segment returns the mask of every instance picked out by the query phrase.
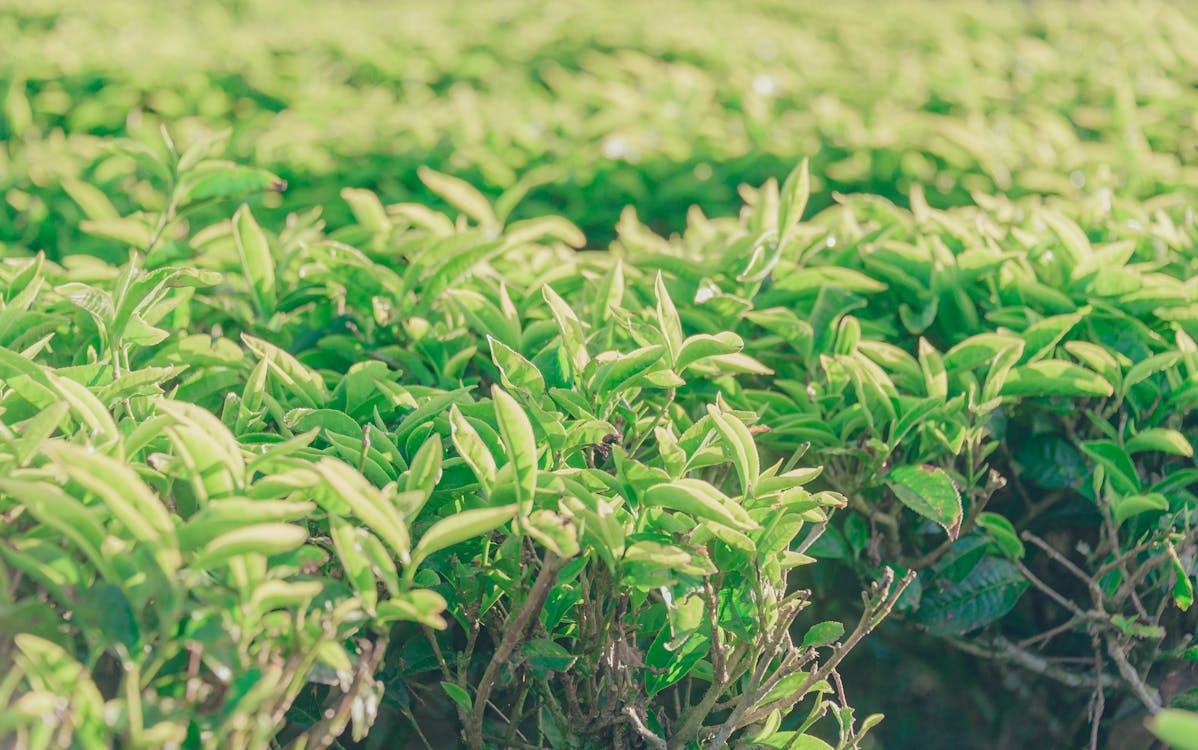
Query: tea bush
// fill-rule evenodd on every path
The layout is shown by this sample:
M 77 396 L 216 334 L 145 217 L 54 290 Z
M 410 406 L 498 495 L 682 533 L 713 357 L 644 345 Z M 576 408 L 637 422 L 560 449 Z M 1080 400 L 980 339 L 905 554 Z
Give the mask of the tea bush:
M 5 266 L 4 375 L 6 536 L 6 631 L 16 631 L 6 724 L 24 746 L 102 745 L 115 736 L 132 745 L 329 747 L 344 731 L 361 741 L 379 712 L 395 711 L 421 732 L 417 714 L 429 691 L 452 698 L 467 747 L 537 741 L 560 746 L 725 746 L 733 736 L 792 746 L 831 707 L 842 741 L 855 744 L 878 716 L 858 722 L 829 682 L 843 656 L 890 611 L 907 582 L 887 573 L 869 588 L 857 626 L 824 621 L 791 633 L 813 596 L 788 582 L 788 571 L 815 561 L 791 544 L 813 545 L 841 494 L 804 488 L 819 472 L 790 461 L 763 465 L 752 433 L 757 415 L 729 404 L 738 374 L 768 374 L 732 331 L 687 334 L 663 276 L 617 263 L 591 264 L 589 281 L 571 259 L 578 230 L 558 217 L 502 226 L 472 187 L 429 171 L 424 179 L 476 218 L 477 227 L 409 206 L 385 208 L 369 192 L 346 193 L 364 222 L 351 228 L 362 250 L 327 236 L 315 216 L 294 217 L 281 235 L 264 233 L 246 204 L 224 222 L 179 234 L 192 203 L 282 184 L 274 175 L 204 158 L 213 143 L 201 141 L 183 153 L 139 151 L 170 192 L 153 237 L 124 264 L 53 264 L 40 255 Z M 154 262 L 184 245 L 196 251 L 191 266 Z M 810 717 L 799 726 L 780 724 L 801 701 Z
M 556 747 L 868 747 L 880 715 L 857 716 L 849 701 L 888 712 L 894 746 L 1149 745 L 1146 723 L 1175 743 L 1198 701 L 1194 612 L 1198 297 L 1194 181 L 1194 21 L 1174 7 L 1065 4 L 792 8 L 787 4 L 579 5 L 443 3 L 434 8 L 286 6 L 270 0 L 177 11 L 139 2 L 86 6 L 44 0 L 5 8 L 4 103 L 0 231 L 0 621 L 3 625 L 0 734 L 21 746 L 381 746 Z M 896 696 L 896 680 L 933 673 L 943 687 L 928 700 Z M 930 642 L 943 666 L 919 664 Z M 945 648 L 971 659 L 954 671 Z

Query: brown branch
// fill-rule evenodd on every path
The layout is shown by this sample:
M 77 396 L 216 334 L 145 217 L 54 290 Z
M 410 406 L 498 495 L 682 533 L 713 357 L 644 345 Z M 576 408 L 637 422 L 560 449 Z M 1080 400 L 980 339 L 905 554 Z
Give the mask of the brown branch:
M 1075 604 L 1039 579 L 1020 561 L 1016 560 L 1015 564 L 1032 585 L 1075 616 L 1089 620 L 1094 618 L 1093 614 L 1084 612 Z
M 356 670 L 349 689 L 344 692 L 332 712 L 325 712 L 326 717 L 301 734 L 291 743 L 290 747 L 299 750 L 327 750 L 339 737 L 349 722 L 353 702 L 365 685 L 374 679 L 374 674 L 386 651 L 386 640 L 375 644 L 365 639 L 359 639 L 358 643 L 360 652 Z
M 736 669 L 728 669 L 729 680 L 723 681 L 716 676 L 699 702 L 688 711 L 679 728 L 669 741 L 669 750 L 678 750 L 687 744 L 690 738 L 697 735 L 703 721 L 712 711 L 724 689 L 738 679 L 747 667 L 741 663 L 747 652 L 747 645 L 741 644 L 735 648 L 727 663 L 736 665 Z
M 1086 619 L 1075 615 L 1059 625 L 1018 642 L 1019 648 L 1026 648 L 1040 643 L 1049 641 L 1059 635 L 1074 629 L 1081 623 L 1086 622 Z
M 1094 684 L 1089 677 L 1056 667 L 1045 658 L 1025 650 L 1017 645 L 1001 638 L 996 638 L 993 642 L 996 648 L 987 648 L 968 641 L 948 637 L 946 641 L 955 648 L 966 653 L 1000 662 L 1008 662 L 1049 678 L 1069 687 L 1076 688 L 1092 688 Z M 1110 680 L 1103 675 L 1104 684 L 1111 684 Z
M 624 712 L 629 718 L 632 725 L 639 735 L 651 746 L 657 750 L 668 750 L 667 742 L 646 726 L 637 712 L 634 706 L 629 705 L 624 707 Z
M 1097 582 L 1085 573 L 1069 559 L 1055 549 L 1045 541 L 1031 532 L 1026 530 L 1020 535 L 1023 539 L 1035 545 L 1072 574 L 1084 584 L 1091 593 L 1095 609 L 1100 609 L 1104 596 L 1102 591 Z
M 1119 543 L 1118 528 L 1114 521 L 1109 503 L 1096 498 L 1103 522 L 1103 527 L 1112 546 L 1112 554 L 1116 554 L 1115 560 L 1118 564 L 1119 569 L 1123 576 L 1123 580 L 1126 585 L 1124 589 L 1139 613 L 1145 620 L 1149 620 L 1149 615 L 1139 598 L 1135 590 L 1134 579 L 1128 566 L 1128 556 L 1124 554 L 1117 554 Z M 1122 603 L 1121 599 L 1116 603 Z
M 788 695 L 757 708 L 740 718 L 736 728 L 747 726 L 763 719 L 775 709 L 787 708 L 803 697 L 818 681 L 826 679 L 852 649 L 890 613 L 903 592 L 915 577 L 916 571 L 910 570 L 895 586 L 893 578 L 894 572 L 892 568 L 887 568 L 885 577 L 876 588 L 879 598 L 877 605 L 867 605 L 857 625 L 848 638 L 840 643 L 826 661 L 810 674 L 799 687 Z M 719 747 L 713 743 L 710 747 Z
M 1090 707 L 1091 711 L 1091 727 L 1090 750 L 1099 750 L 1099 730 L 1105 707 L 1105 693 L 1103 687 L 1103 662 L 1101 656 L 1101 648 L 1097 634 L 1092 632 L 1091 637 L 1094 660 L 1095 678 L 1095 685 Z
M 1141 703 L 1153 714 L 1157 713 L 1163 708 L 1159 693 L 1156 689 L 1147 685 L 1128 659 L 1126 652 L 1113 636 L 1108 635 L 1106 639 L 1108 653 L 1113 659 L 1120 674 Z
M 534 618 L 541 610 L 564 562 L 552 552 L 547 550 L 538 575 L 522 608 L 515 615 L 508 617 L 503 638 L 496 649 L 484 673 L 474 697 L 473 711 L 466 728 L 467 744 L 476 750 L 480 750 L 483 742 L 483 720 L 490 695 L 500 671 L 507 663 L 512 654 L 523 638 Z

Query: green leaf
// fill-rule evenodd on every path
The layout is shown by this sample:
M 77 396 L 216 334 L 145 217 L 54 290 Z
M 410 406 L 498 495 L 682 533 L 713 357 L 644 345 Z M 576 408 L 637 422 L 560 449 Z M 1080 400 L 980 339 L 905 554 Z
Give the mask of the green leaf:
M 459 512 L 437 521 L 423 535 L 412 552 L 412 561 L 409 571 L 409 578 L 427 555 L 492 531 L 515 517 L 518 510 L 518 505 L 511 504 L 503 506 L 480 508 Z
M 260 359 L 266 360 L 271 371 L 291 394 L 295 395 L 306 407 L 315 408 L 323 406 L 328 400 L 328 391 L 323 380 L 319 374 L 282 349 L 262 339 L 243 333 L 241 337 L 246 346 Z
M 421 426 L 427 424 L 429 420 L 440 414 L 453 404 L 461 401 L 468 400 L 469 387 L 463 387 L 449 392 L 439 393 L 421 401 L 418 407 L 406 415 L 394 432 L 394 440 L 397 445 L 403 443 Z
M 1149 357 L 1133 365 L 1124 376 L 1121 388 L 1121 393 L 1126 394 L 1135 385 L 1158 373 L 1173 367 L 1181 360 L 1181 352 L 1171 351 Z
M 651 669 L 645 670 L 645 689 L 650 696 L 655 695 L 689 674 L 710 650 L 711 642 L 710 636 L 703 634 L 697 634 L 689 638 L 676 649 L 670 649 L 671 629 L 668 624 L 661 628 L 657 636 L 645 653 L 645 665 Z
M 976 522 L 979 527 L 987 531 L 999 549 L 1007 557 L 1015 560 L 1022 559 L 1025 553 L 1025 548 L 1016 530 L 1011 522 L 1003 516 L 990 512 L 984 512 L 979 514 Z
M 465 689 L 453 683 L 446 681 L 441 681 L 440 685 L 449 697 L 458 705 L 467 712 L 468 716 L 472 711 L 472 701 L 470 695 Z
M 350 207 L 356 221 L 370 230 L 374 234 L 389 234 L 393 227 L 384 207 L 375 193 L 369 190 L 349 187 L 340 190 L 340 196 Z
M 596 299 L 595 314 L 597 320 L 593 321 L 597 326 L 611 318 L 613 309 L 618 308 L 622 305 L 626 286 L 625 282 L 623 261 L 617 258 L 610 269 L 604 276 Z
M 1106 440 L 1096 440 L 1081 443 L 1081 447 L 1083 452 L 1102 466 L 1105 470 L 1107 479 L 1115 490 L 1121 493 L 1134 493 L 1140 491 L 1141 485 L 1136 468 L 1127 452 L 1116 443 Z
M 440 434 L 434 432 L 425 441 L 412 459 L 408 472 L 404 477 L 404 486 L 406 491 L 419 491 L 426 496 L 430 495 L 441 478 L 442 472 L 443 445 Z
M 13 444 L 17 450 L 17 459 L 20 464 L 24 465 L 39 451 L 42 443 L 53 435 L 62 425 L 64 419 L 70 410 L 69 404 L 61 401 L 48 406 L 26 421 L 17 430 L 21 437 Z
M 395 559 L 378 537 L 361 528 L 357 536 L 362 545 L 362 551 L 370 560 L 374 573 L 383 584 L 387 592 L 393 597 L 399 595 L 400 585 Z
M 706 334 L 697 334 L 686 338 L 682 343 L 674 360 L 674 370 L 681 374 L 691 365 L 713 357 L 737 353 L 743 349 L 744 343 L 740 336 L 734 333 L 725 331 L 714 335 Z
M 276 291 L 275 270 L 266 236 L 254 218 L 248 206 L 244 204 L 235 212 L 233 219 L 233 234 L 244 274 L 253 292 L 255 305 L 260 315 L 265 319 L 273 314 L 276 304 Z
M 537 541 L 563 559 L 567 559 L 577 555 L 579 551 L 578 534 L 577 529 L 573 523 L 560 515 L 549 510 L 543 509 L 532 512 L 529 516 L 526 529 L 527 533 Z
M 101 636 L 101 644 L 120 644 L 130 653 L 134 652 L 140 641 L 139 627 L 129 600 L 119 587 L 111 583 L 102 582 L 92 586 L 82 593 L 75 605 L 76 618 L 90 637 Z
M 308 533 L 306 529 L 297 525 L 282 523 L 267 523 L 250 525 L 230 531 L 217 537 L 207 544 L 190 564 L 194 569 L 210 569 L 243 555 L 251 554 L 274 555 L 291 551 L 303 545 L 308 540 Z
M 449 418 L 451 430 L 451 439 L 458 453 L 469 466 L 482 486 L 485 493 L 489 494 L 494 484 L 497 471 L 497 466 L 493 456 L 487 446 L 473 426 L 469 423 L 455 404 L 450 407 Z
M 491 226 L 499 223 L 487 198 L 469 183 L 459 178 L 442 173 L 422 165 L 417 170 L 419 178 L 433 192 L 483 226 Z
M 759 527 L 743 509 L 721 493 L 718 489 L 706 482 L 696 479 L 686 478 L 667 484 L 659 484 L 649 488 L 642 496 L 643 503 L 650 506 L 663 507 L 684 512 L 700 519 L 707 519 L 739 530 L 750 531 Z
M 1045 208 L 1039 208 L 1036 213 L 1061 240 L 1062 247 L 1066 252 L 1069 268 L 1076 267 L 1091 256 L 1093 251 L 1089 240 L 1084 231 L 1071 219 L 1056 210 Z
M 1142 431 L 1125 442 L 1126 451 L 1130 454 L 1148 451 L 1154 451 L 1178 456 L 1193 457 L 1194 453 L 1193 446 L 1180 432 L 1171 429 L 1157 428 L 1150 428 Z
M 487 339 L 490 348 L 492 359 L 499 370 L 504 387 L 511 389 L 524 388 L 535 394 L 545 393 L 545 383 L 544 378 L 536 366 L 522 355 L 488 334 Z
M 370 560 L 364 552 L 360 534 L 368 533 L 352 525 L 339 516 L 331 513 L 328 518 L 330 534 L 346 580 L 350 582 L 361 600 L 365 609 L 369 611 L 374 609 L 377 603 L 377 587 Z
M 821 739 L 817 737 L 805 734 L 796 736 L 792 733 L 787 738 L 785 744 L 779 745 L 775 745 L 786 750 L 834 750 L 833 746 Z M 770 746 L 775 746 L 770 742 Z
M 908 465 L 894 468 L 886 477 L 886 482 L 902 503 L 922 516 L 936 522 L 946 530 L 950 539 L 956 539 L 960 529 L 963 511 L 960 495 L 950 477 L 941 469 L 928 465 Z
M 1159 493 L 1149 493 L 1145 494 L 1135 494 L 1111 499 L 1112 513 L 1116 526 L 1120 525 L 1126 520 L 1142 513 L 1168 510 L 1169 502 L 1165 496 Z
M 926 394 L 929 398 L 942 399 L 946 398 L 948 385 L 945 364 L 939 353 L 922 336 L 919 340 L 918 354 L 920 369 L 924 377 Z
M 711 356 L 691 364 L 689 368 L 692 372 L 699 372 L 705 375 L 737 374 L 738 373 L 768 376 L 775 372 L 757 360 L 742 353 Z
M 62 189 L 82 208 L 88 220 L 99 221 L 118 220 L 120 217 L 118 212 L 103 191 L 93 185 L 74 179 L 66 179 L 61 182 Z
M 432 264 L 436 269 L 424 282 L 423 296 L 429 299 L 436 298 L 442 291 L 452 288 L 478 265 L 494 257 L 503 250 L 503 245 L 498 240 L 489 242 L 474 242 L 463 250 L 456 252 L 446 260 L 439 258 Z M 469 235 L 463 235 L 463 240 L 470 239 Z
M 1102 397 L 1110 396 L 1115 392 L 1110 383 L 1096 373 L 1071 363 L 1059 360 L 1047 359 L 1013 368 L 1008 375 L 1001 391 L 1002 396 L 1023 397 L 1031 396 Z
M 251 608 L 261 614 L 277 609 L 296 610 L 306 609 L 306 605 L 326 590 L 324 583 L 318 580 L 310 581 L 287 581 L 272 579 L 256 584 L 251 599 Z
M 288 184 L 278 176 L 264 169 L 220 161 L 206 161 L 199 164 L 182 181 L 177 191 L 178 204 L 183 208 L 203 202 L 239 197 L 268 191 L 279 192 L 286 190 Z
M 776 227 L 779 240 L 784 241 L 792 229 L 799 223 L 806 208 L 810 194 L 810 179 L 808 159 L 804 158 L 800 165 L 790 172 L 782 187 L 779 202 Z
M 19 501 L 38 522 L 55 531 L 80 549 L 105 580 L 112 581 L 119 580 L 102 549 L 107 533 L 94 514 L 76 499 L 66 494 L 63 490 L 48 483 L 27 481 L 15 479 L 0 479 L 0 491 Z
M 537 484 L 537 447 L 532 426 L 527 415 L 513 397 L 496 386 L 491 393 L 497 424 L 515 474 L 517 503 L 525 515 L 530 511 Z
M 969 337 L 948 350 L 943 357 L 946 370 L 954 373 L 971 370 L 981 364 L 989 364 L 998 353 L 1015 346 L 1022 352 L 1025 345 L 1021 338 L 1008 334 L 980 333 Z
M 1194 587 L 1188 570 L 1179 557 L 1172 543 L 1166 545 L 1176 580 L 1171 590 L 1176 606 L 1183 611 L 1187 611 L 1194 602 Z
M 1004 558 L 990 557 L 978 563 L 962 581 L 943 589 L 925 587 L 919 608 L 914 613 L 915 621 L 936 635 L 962 635 L 996 621 L 1012 609 L 1029 584 L 1014 563 Z
M 1109 382 L 1118 385 L 1121 381 L 1121 369 L 1116 359 L 1103 347 L 1093 343 L 1084 341 L 1068 341 L 1063 345 L 1066 350 L 1088 367 L 1098 373 Z
M 74 445 L 55 442 L 44 446 L 43 451 L 75 482 L 97 495 L 120 521 L 133 537 L 156 548 L 173 548 L 177 546 L 174 525 L 163 503 L 155 496 L 130 467 L 111 458 Z
M 733 458 L 733 464 L 737 472 L 742 490 L 746 497 L 753 497 L 760 469 L 757 447 L 749 430 L 739 419 L 722 413 L 716 406 L 708 404 L 707 411 Z
M 381 492 L 354 469 L 335 459 L 325 458 L 317 462 L 314 467 L 334 497 L 328 498 L 318 492 L 316 499 L 332 513 L 338 513 L 342 504 L 346 507 L 374 533 L 390 546 L 402 563 L 407 564 L 410 553 L 410 535 L 404 520 L 397 509 L 384 498 Z
M 226 496 L 241 490 L 246 480 L 246 464 L 239 445 L 230 430 L 218 419 L 208 411 L 188 402 L 164 400 L 158 401 L 158 408 L 176 422 L 165 429 L 177 452 L 194 474 L 197 486 L 202 487 L 206 499 Z
M 9 81 L 3 102 L 3 116 L 0 121 L 12 136 L 21 137 L 34 125 L 33 113 L 26 90 L 25 80 L 21 77 Z
M 800 648 L 804 648 L 824 646 L 833 643 L 843 635 L 845 631 L 843 624 L 835 621 L 824 621 L 811 626 L 803 637 Z
M 79 223 L 79 230 L 86 234 L 113 240 L 142 250 L 148 247 L 152 237 L 152 231 L 144 220 L 134 217 L 123 217 L 119 218 L 98 220 L 84 220 Z
M 121 336 L 122 340 L 134 345 L 147 347 L 156 345 L 167 339 L 169 335 L 167 331 L 147 323 L 141 314 L 134 312 L 129 316 Z
M 672 301 L 666 288 L 662 274 L 658 272 L 655 282 L 656 309 L 659 328 L 672 361 L 676 362 L 683 343 L 683 334 L 678 313 Z
M 649 345 L 627 353 L 605 352 L 596 357 L 595 361 L 600 364 L 593 379 L 592 389 L 596 392 L 602 394 L 616 393 L 644 382 L 637 377 L 651 371 L 661 361 L 666 351 L 665 347 L 660 345 Z
M 1165 742 L 1174 750 L 1198 750 L 1198 713 L 1176 709 L 1164 709 L 1155 715 L 1151 720 L 1149 725 L 1153 733 L 1161 740 Z
M 522 654 L 525 660 L 535 668 L 544 671 L 554 671 L 559 672 L 568 670 L 578 659 L 570 651 L 560 644 L 547 638 L 536 638 L 525 643 L 522 649 Z
M 582 373 L 590 359 L 586 346 L 582 324 L 566 301 L 559 296 L 552 288 L 547 285 L 542 287 L 542 296 L 550 307 L 561 334 L 563 345 L 576 375 Z
M 1028 361 L 1034 361 L 1042 357 L 1052 354 L 1054 349 L 1071 330 L 1090 312 L 1089 307 L 1074 313 L 1051 316 L 1038 321 L 1023 331 L 1022 335 L 1025 341 L 1025 356 Z
M 46 371 L 44 377 L 51 390 L 57 393 L 60 399 L 70 404 L 72 412 L 92 430 L 94 435 L 92 442 L 95 447 L 104 447 L 119 441 L 120 433 L 110 412 L 98 398 L 85 386 L 71 379 Z
M 382 625 L 395 620 L 416 622 L 437 630 L 446 630 L 447 623 L 442 616 L 447 607 L 447 601 L 438 593 L 428 589 L 414 589 L 399 594 L 388 600 L 380 603 L 376 609 L 377 618 Z
M 749 250 L 749 260 L 745 267 L 736 277 L 737 281 L 752 283 L 760 282 L 766 279 L 774 269 L 781 258 L 783 246 L 774 232 L 768 231 L 756 240 Z
M 1158 640 L 1165 637 L 1165 629 L 1158 625 L 1147 624 L 1134 617 L 1130 617 L 1114 613 L 1110 618 L 1111 623 L 1115 625 L 1124 635 L 1134 638 L 1146 640 Z
M 551 215 L 533 218 L 515 222 L 508 226 L 505 231 L 505 236 L 509 243 L 519 243 L 549 237 L 556 239 L 574 248 L 583 248 L 586 243 L 586 237 L 577 226 L 564 217 Z
M 227 498 L 212 501 L 185 522 L 176 532 L 181 550 L 188 551 L 204 546 L 221 534 L 252 524 L 300 521 L 309 517 L 317 507 L 314 503 L 296 500 L 253 500 L 246 498 Z
M 197 139 L 183 152 L 176 165 L 176 172 L 181 175 L 185 175 L 203 160 L 225 148 L 228 141 L 232 134 L 232 128 L 226 128 Z

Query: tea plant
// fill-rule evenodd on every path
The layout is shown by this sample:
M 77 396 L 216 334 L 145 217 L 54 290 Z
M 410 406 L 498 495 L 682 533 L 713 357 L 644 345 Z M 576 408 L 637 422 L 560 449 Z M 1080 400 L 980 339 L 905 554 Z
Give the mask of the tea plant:
M 13 635 L 3 730 L 23 746 L 135 745 L 328 747 L 344 733 L 362 741 L 380 711 L 398 714 L 418 734 L 424 707 L 441 695 L 454 700 L 462 739 L 469 748 L 548 742 L 554 746 L 721 747 L 735 737 L 778 746 L 825 746 L 806 731 L 829 713 L 842 746 L 854 746 L 879 716 L 857 721 L 832 681 L 845 654 L 891 610 L 907 582 L 889 572 L 869 587 L 857 625 L 824 622 L 793 630 L 814 598 L 788 581 L 790 570 L 815 561 L 791 546 L 811 547 L 843 496 L 803 488 L 819 472 L 781 462 L 762 465 L 752 430 L 754 412 L 731 409 L 719 393 L 739 373 L 768 372 L 731 332 L 687 336 L 660 274 L 642 299 L 614 266 L 595 295 L 575 287 L 573 308 L 555 291 L 572 251 L 552 236 L 575 240 L 576 230 L 560 218 L 500 228 L 471 187 L 430 171 L 429 184 L 480 216 L 478 229 L 405 206 L 385 209 L 367 192 L 345 195 L 378 236 L 362 238 L 377 257 L 325 236 L 315 216 L 294 217 L 278 237 L 264 231 L 246 204 L 225 221 L 197 230 L 185 218 L 192 203 L 282 187 L 274 175 L 205 158 L 215 141 L 201 141 L 179 154 L 168 137 L 163 151 L 122 142 L 170 191 L 162 213 L 108 220 L 109 235 L 140 238 L 127 263 L 61 267 L 39 256 L 4 265 L 3 381 L 5 630 Z
M 1195 25 L 1187 8 L 1056 4 L 796 8 L 772 3 L 658 5 L 438 3 L 435 8 L 282 6 L 267 0 L 182 14 L 137 1 L 88 6 L 45 0 L 0 13 L 12 50 L 0 63 L 0 260 L 0 655 L 0 736 L 21 746 L 387 746 L 400 737 L 427 747 L 860 747 L 878 715 L 857 718 L 849 703 L 897 714 L 921 748 L 986 736 L 987 745 L 1147 746 L 1148 726 L 1179 746 L 1198 701 L 1194 434 L 1198 376 L 1193 123 Z M 910 699 L 860 666 L 882 653 L 901 674 L 939 669 L 942 692 Z M 973 658 L 962 674 L 909 656 L 930 643 Z
M 1152 713 L 1173 700 L 1192 700 L 1193 614 L 1195 474 L 1192 405 L 1196 352 L 1189 320 L 1195 230 L 1188 212 L 1176 220 L 1163 210 L 1149 216 L 1113 201 L 1077 209 L 1036 202 L 1015 204 L 978 197 L 978 208 L 936 211 L 915 195 L 911 212 L 878 200 L 846 199 L 802 228 L 791 225 L 804 176 L 796 172 L 782 189 L 767 184 L 739 221 L 696 220 L 680 240 L 667 244 L 631 228 L 623 249 L 638 262 L 672 269 L 696 303 L 696 326 L 737 318 L 746 350 L 776 372 L 769 389 L 730 395 L 733 405 L 755 405 L 769 431 L 761 435 L 762 447 L 782 453 L 808 442 L 825 465 L 824 480 L 847 496 L 851 513 L 810 552 L 847 560 L 868 577 L 886 566 L 920 571 L 915 585 L 897 608 L 905 619 L 969 652 L 1019 666 L 1076 689 L 1093 691 L 1092 717 L 1101 717 L 1106 692 L 1121 689 Z M 960 641 L 1010 612 L 1030 586 L 1057 611 L 1024 610 L 1023 621 Z M 1073 659 L 1089 665 L 1083 671 L 1063 666 Z

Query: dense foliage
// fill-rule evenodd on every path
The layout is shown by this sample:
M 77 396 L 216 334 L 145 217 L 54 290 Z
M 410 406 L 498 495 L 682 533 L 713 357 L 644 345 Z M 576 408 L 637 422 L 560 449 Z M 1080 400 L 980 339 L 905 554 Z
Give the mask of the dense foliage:
M 1192 606 L 1198 544 L 1198 429 L 1197 24 L 1173 7 L 1054 4 L 814 8 L 764 0 L 746 4 L 489 3 L 286 5 L 270 0 L 175 9 L 143 1 L 83 4 L 45 0 L 3 7 L 0 248 L 0 737 L 31 747 L 395 746 L 542 747 L 869 747 L 881 733 L 887 747 L 1150 746 L 1148 729 L 1184 748 L 1198 707 L 1198 610 Z

